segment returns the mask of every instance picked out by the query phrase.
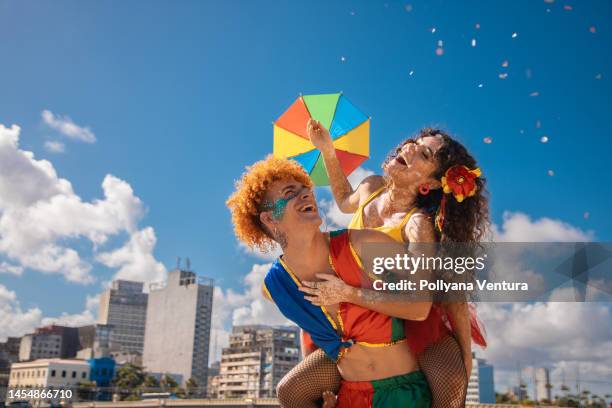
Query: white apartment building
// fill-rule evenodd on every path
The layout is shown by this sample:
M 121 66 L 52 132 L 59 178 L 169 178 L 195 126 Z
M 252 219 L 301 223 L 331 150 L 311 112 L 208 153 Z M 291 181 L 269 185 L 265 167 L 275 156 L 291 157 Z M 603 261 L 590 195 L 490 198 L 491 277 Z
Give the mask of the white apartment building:
M 63 388 L 68 388 L 80 382 L 88 381 L 90 373 L 90 365 L 85 360 L 63 359 L 40 359 L 35 361 L 12 363 L 10 372 L 8 388 Z

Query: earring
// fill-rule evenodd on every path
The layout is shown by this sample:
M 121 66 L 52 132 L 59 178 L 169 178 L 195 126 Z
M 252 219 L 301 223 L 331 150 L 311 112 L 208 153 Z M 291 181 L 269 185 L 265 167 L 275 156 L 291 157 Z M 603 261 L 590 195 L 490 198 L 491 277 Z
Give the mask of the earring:
M 427 195 L 430 191 L 430 185 L 429 183 L 419 184 L 419 193 L 422 195 Z

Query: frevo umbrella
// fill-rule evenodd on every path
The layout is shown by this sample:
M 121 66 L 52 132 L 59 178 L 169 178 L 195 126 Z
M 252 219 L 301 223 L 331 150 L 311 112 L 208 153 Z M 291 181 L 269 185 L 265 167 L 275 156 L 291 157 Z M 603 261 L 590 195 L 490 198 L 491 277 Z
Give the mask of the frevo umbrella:
M 293 159 L 302 165 L 317 186 L 324 186 L 329 184 L 321 153 L 309 140 L 306 129 L 308 120 L 312 118 L 321 122 L 330 132 L 338 159 L 346 177 L 369 157 L 369 140 L 370 118 L 353 105 L 342 93 L 330 94 L 306 95 L 298 97 L 294 103 L 274 122 L 274 135 L 273 150 L 274 156 Z

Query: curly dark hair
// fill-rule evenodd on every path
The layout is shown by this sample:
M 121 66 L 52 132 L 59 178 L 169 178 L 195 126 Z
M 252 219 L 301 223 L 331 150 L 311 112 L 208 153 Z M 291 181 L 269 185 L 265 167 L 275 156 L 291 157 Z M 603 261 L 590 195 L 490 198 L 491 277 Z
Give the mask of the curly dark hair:
M 444 225 L 437 238 L 441 242 L 473 243 L 478 242 L 485 236 L 489 226 L 488 194 L 486 190 L 486 179 L 481 176 L 476 179 L 477 190 L 474 196 L 466 198 L 461 202 L 456 201 L 452 194 L 446 194 L 445 215 Z M 405 144 L 415 142 L 421 138 L 431 136 L 441 136 L 443 143 L 436 153 L 434 157 L 438 164 L 437 168 L 434 172 L 433 177 L 440 180 L 447 170 L 454 165 L 464 165 L 471 169 L 478 167 L 476 161 L 463 145 L 442 130 L 428 127 L 420 130 L 416 135 L 401 142 L 388 156 L 383 164 L 383 168 L 397 156 Z M 428 195 L 418 195 L 416 207 L 433 217 L 439 210 L 443 193 L 442 189 L 430 190 Z

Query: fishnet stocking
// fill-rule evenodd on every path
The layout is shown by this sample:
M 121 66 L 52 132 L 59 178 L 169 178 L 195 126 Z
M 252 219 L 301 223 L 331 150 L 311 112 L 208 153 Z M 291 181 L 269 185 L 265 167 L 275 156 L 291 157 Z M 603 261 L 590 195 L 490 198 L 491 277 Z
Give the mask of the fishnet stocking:
M 336 395 L 339 389 L 341 378 L 335 363 L 327 357 L 320 348 L 310 354 L 282 378 L 277 387 L 277 395 L 281 407 L 286 408 L 317 408 L 321 407 L 323 402 L 322 397 L 324 391 L 331 391 Z
M 468 380 L 466 371 L 462 356 L 460 345 L 453 336 L 449 335 L 432 345 L 419 355 L 418 361 L 421 369 L 424 373 L 429 384 L 433 398 L 431 408 L 464 408 L 467 391 Z
M 433 399 L 431 408 L 465 408 L 468 381 L 460 347 L 455 338 L 449 335 L 431 346 L 419 355 L 418 362 L 428 381 Z M 277 394 L 281 408 L 318 408 L 322 406 L 322 394 L 326 391 L 332 391 L 336 395 L 340 385 L 341 378 L 336 366 L 321 350 L 317 349 L 286 374 L 277 387 Z

